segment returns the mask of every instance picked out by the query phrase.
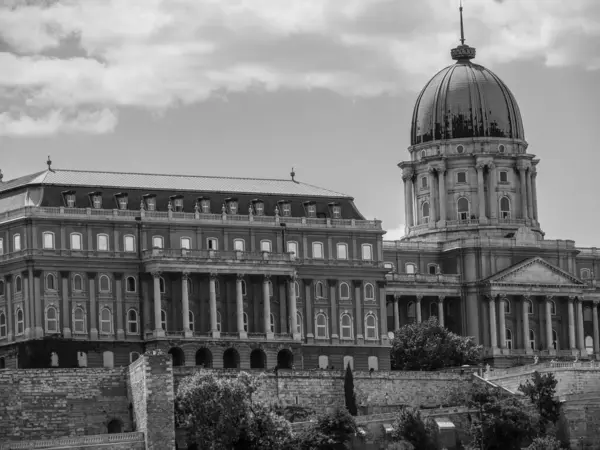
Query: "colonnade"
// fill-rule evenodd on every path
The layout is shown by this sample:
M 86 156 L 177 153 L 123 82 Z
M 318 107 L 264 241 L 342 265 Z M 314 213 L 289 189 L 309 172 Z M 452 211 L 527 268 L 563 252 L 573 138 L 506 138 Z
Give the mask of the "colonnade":
M 398 330 L 400 327 L 400 319 L 399 308 L 400 298 L 403 296 L 395 293 L 393 303 L 394 330 Z M 417 323 L 422 323 L 422 300 L 425 296 L 421 294 L 418 294 L 414 296 L 416 298 L 415 307 L 415 319 Z M 445 295 L 437 295 L 437 306 L 438 310 L 437 313 L 438 320 L 441 326 L 444 326 L 444 305 Z

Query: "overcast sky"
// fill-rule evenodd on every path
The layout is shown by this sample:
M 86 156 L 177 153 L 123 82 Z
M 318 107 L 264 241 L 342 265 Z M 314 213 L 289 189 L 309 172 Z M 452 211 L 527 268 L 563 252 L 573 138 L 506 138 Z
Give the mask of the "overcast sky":
M 448 52 L 459 43 L 458 0 L 147 0 L 0 0 L 0 165 L 6 180 L 43 169 L 50 154 L 56 168 L 281 178 L 288 178 L 293 165 L 299 180 L 350 194 L 365 217 L 382 219 L 390 237 L 400 237 L 404 221 L 403 188 L 397 163 L 408 158 L 410 119 L 418 92 L 437 71 L 453 62 Z M 600 0 L 464 0 L 466 43 L 477 48 L 476 62 L 494 71 L 509 86 L 520 105 L 530 152 L 542 159 L 538 169 L 539 216 L 547 238 L 575 239 L 578 245 L 600 247 L 600 186 L 599 179 L 600 145 L 596 137 L 600 122 Z

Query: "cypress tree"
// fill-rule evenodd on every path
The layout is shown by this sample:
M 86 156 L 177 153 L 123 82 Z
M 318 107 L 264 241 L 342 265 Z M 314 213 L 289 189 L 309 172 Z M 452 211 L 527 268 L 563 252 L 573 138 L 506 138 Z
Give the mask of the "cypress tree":
M 345 404 L 347 409 L 352 416 L 356 416 L 358 411 L 357 410 L 356 399 L 354 391 L 353 375 L 349 362 L 346 369 L 344 386 L 345 396 Z

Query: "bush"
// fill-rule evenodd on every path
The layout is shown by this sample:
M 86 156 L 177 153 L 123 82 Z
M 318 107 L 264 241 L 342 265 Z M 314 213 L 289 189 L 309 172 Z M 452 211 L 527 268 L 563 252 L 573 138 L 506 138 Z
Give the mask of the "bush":
M 404 407 L 399 409 L 396 414 L 393 426 L 394 430 L 392 436 L 395 441 L 399 441 L 403 440 L 408 442 L 414 446 L 415 450 L 428 450 L 435 447 L 430 429 L 425 424 L 418 409 L 409 407 Z
M 560 450 L 563 448 L 561 443 L 555 437 L 549 436 L 539 437 L 534 439 L 531 445 L 530 444 L 525 450 Z
M 338 408 L 333 412 L 320 415 L 312 426 L 300 433 L 297 439 L 297 448 L 304 450 L 339 450 L 348 449 L 352 438 L 356 434 L 358 430 L 354 417 L 350 415 L 346 408 Z

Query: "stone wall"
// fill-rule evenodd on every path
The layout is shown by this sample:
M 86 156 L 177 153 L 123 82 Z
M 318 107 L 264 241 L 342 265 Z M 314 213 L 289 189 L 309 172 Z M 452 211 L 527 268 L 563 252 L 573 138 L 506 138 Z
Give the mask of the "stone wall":
M 121 433 L 119 434 L 112 434 L 63 438 L 39 441 L 23 441 L 0 444 L 0 450 L 31 450 L 29 449 L 63 450 L 145 450 L 144 433 Z

